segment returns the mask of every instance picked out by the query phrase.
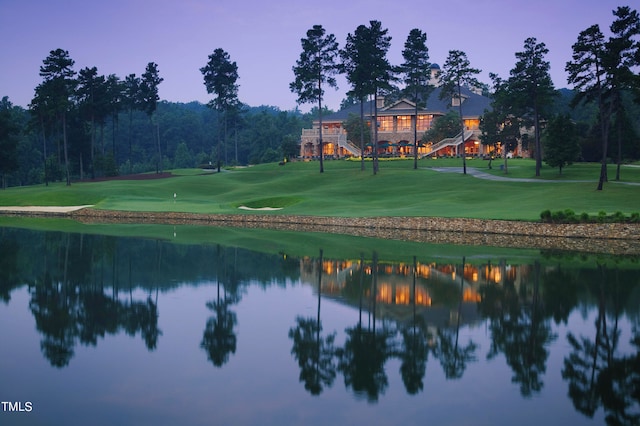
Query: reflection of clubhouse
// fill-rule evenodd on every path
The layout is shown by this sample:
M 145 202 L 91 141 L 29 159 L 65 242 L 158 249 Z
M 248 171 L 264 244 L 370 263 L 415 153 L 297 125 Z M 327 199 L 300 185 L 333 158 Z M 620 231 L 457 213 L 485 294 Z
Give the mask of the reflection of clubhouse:
M 375 292 L 375 300 L 372 296 L 373 276 L 372 264 L 366 263 L 363 268 L 364 277 L 360 276 L 359 261 L 345 261 L 323 260 L 322 272 L 318 271 L 318 264 L 316 259 L 305 258 L 300 261 L 301 281 L 317 289 L 318 276 L 321 275 L 321 292 L 322 296 L 358 309 L 360 305 L 360 286 L 362 280 L 362 309 L 371 312 L 375 310 L 376 317 L 381 319 L 385 318 L 401 323 L 413 322 L 414 304 L 418 322 L 424 327 L 448 328 L 456 326 L 460 314 L 460 325 L 479 323 L 481 319 L 477 309 L 478 303 L 482 300 L 478 290 L 481 285 L 492 285 L 503 286 L 507 281 L 518 287 L 529 278 L 530 265 L 511 266 L 506 264 L 496 265 L 480 265 L 465 264 L 464 271 L 460 277 L 460 265 L 444 264 L 417 264 L 415 294 L 413 290 L 413 264 L 404 263 L 394 264 L 378 263 L 377 268 L 377 282 Z

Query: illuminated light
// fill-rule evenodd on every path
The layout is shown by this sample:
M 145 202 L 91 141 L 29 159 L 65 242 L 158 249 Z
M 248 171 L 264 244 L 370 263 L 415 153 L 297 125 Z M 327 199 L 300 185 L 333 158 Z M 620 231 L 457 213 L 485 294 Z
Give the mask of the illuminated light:
M 423 288 L 416 288 L 415 302 L 417 305 L 424 306 L 431 306 L 432 300 L 427 291 Z
M 480 302 L 481 300 L 481 296 L 475 291 L 471 289 L 465 289 L 463 293 L 463 301 L 468 302 Z
M 401 285 L 403 286 L 398 286 L 396 289 L 395 304 L 400 304 L 405 305 L 410 303 L 410 289 L 408 285 Z
M 392 290 L 390 285 L 388 284 L 384 284 L 379 287 L 379 288 L 377 300 L 384 303 L 388 303 L 390 304 L 392 300 Z
M 474 282 L 478 281 L 478 272 L 476 271 L 475 270 L 472 274 L 472 279 Z

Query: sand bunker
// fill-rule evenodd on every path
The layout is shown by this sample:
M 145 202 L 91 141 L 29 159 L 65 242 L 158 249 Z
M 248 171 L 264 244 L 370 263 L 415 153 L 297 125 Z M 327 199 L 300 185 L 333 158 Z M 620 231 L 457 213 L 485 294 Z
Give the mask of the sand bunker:
M 14 206 L 0 207 L 0 211 L 21 212 L 34 212 L 57 213 L 66 213 L 71 212 L 85 208 L 93 206 L 91 205 L 85 205 L 81 206 Z
M 245 206 L 239 206 L 239 209 L 248 210 L 269 211 L 280 210 L 283 208 L 268 207 L 256 208 L 252 208 Z

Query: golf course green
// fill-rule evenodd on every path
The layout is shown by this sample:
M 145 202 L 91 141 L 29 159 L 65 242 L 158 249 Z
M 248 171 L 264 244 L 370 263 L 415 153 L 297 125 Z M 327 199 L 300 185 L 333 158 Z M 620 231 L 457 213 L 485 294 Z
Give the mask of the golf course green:
M 601 192 L 596 190 L 600 164 L 581 163 L 564 168 L 561 176 L 555 168 L 543 167 L 540 178 L 534 176 L 535 162 L 528 159 L 511 159 L 507 165 L 508 174 L 500 166 L 504 162 L 494 160 L 492 169 L 488 169 L 488 161 L 477 159 L 466 161 L 470 172 L 466 176 L 458 171 L 462 162 L 458 159 L 424 159 L 419 161 L 417 170 L 413 168 L 413 159 L 381 161 L 379 174 L 373 175 L 370 162 L 366 162 L 363 172 L 359 161 L 326 160 L 324 173 L 319 173 L 318 162 L 290 162 L 285 165 L 269 164 L 224 169 L 219 173 L 197 169 L 172 170 L 169 178 L 156 178 L 154 172 L 142 177 L 75 182 L 70 186 L 60 183 L 27 187 L 13 187 L 0 191 L 0 206 L 58 206 L 91 205 L 98 209 L 107 210 L 217 214 L 251 214 L 356 217 L 372 217 L 376 216 L 498 219 L 531 221 L 539 220 L 541 212 L 571 209 L 577 214 L 622 213 L 628 216 L 640 210 L 640 166 L 634 164 L 621 166 L 621 181 L 615 181 L 615 164 L 609 167 L 609 181 Z M 475 177 L 472 172 L 483 172 Z

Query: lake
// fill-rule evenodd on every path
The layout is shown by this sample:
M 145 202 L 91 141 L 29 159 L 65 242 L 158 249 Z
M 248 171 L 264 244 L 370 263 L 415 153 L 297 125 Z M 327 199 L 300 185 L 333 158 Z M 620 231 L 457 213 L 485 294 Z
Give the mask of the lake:
M 114 229 L 106 225 L 84 233 L 0 226 L 0 425 L 114 425 L 262 425 L 425 424 L 448 425 L 563 425 L 640 424 L 640 266 L 637 258 L 576 253 L 396 242 L 363 238 L 217 228 L 124 226 Z

